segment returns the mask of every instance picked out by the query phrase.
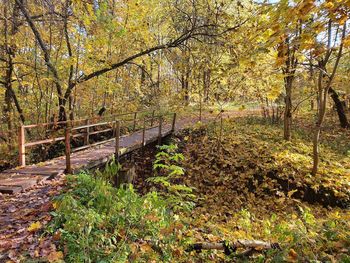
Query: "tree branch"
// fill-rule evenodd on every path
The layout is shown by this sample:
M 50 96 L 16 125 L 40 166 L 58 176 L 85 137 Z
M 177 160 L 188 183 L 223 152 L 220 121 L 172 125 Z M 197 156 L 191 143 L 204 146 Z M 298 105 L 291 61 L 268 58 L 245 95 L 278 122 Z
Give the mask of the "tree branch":
M 154 52 L 159 50 L 173 48 L 177 47 L 186 41 L 192 38 L 202 36 L 217 37 L 222 35 L 236 30 L 249 20 L 248 19 L 233 27 L 228 28 L 216 34 L 211 34 L 204 32 L 200 32 L 202 31 L 196 32 L 200 29 L 203 29 L 205 25 L 200 26 L 196 28 L 193 28 L 184 32 L 184 33 L 174 40 L 162 45 L 155 46 L 135 54 L 123 60 L 113 64 L 108 67 L 100 69 L 87 75 L 81 77 L 74 82 L 72 82 L 71 89 L 78 84 L 84 82 L 108 72 L 120 67 L 126 64 L 135 59 Z
M 44 42 L 31 17 L 21 1 L 19 0 L 15 0 L 17 4 L 24 16 L 32 31 L 35 36 L 35 37 L 38 42 L 40 47 L 44 54 L 44 60 L 46 65 L 53 75 L 59 97 L 62 98 L 62 91 L 61 82 L 59 78 L 58 73 L 56 69 L 51 62 L 48 50 L 47 49 Z

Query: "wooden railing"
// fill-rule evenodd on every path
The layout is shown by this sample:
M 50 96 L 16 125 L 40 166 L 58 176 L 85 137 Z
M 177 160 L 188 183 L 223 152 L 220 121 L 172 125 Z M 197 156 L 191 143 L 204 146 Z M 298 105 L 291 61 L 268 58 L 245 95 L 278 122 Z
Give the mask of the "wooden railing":
M 115 140 L 115 157 L 117 161 L 119 159 L 120 138 L 128 135 L 121 135 L 121 127 L 125 127 L 125 123 L 130 123 L 132 133 L 137 132 L 137 124 L 142 121 L 140 132 L 142 129 L 142 146 L 146 144 L 145 137 L 145 131 L 158 127 L 158 143 L 161 144 L 162 132 L 162 128 L 165 117 L 166 116 L 172 115 L 171 130 L 173 132 L 175 127 L 176 117 L 176 113 L 172 113 L 155 115 L 155 110 L 150 111 L 142 111 L 113 115 L 106 117 L 113 119 L 110 121 L 95 123 L 90 123 L 97 119 L 87 119 L 72 121 L 68 121 L 52 123 L 47 123 L 28 125 L 24 125 L 19 128 L 19 165 L 23 167 L 26 165 L 26 147 L 30 147 L 38 145 L 63 141 L 65 142 L 66 172 L 69 173 L 72 171 L 70 157 L 72 152 L 78 151 L 103 144 L 107 142 Z M 64 136 L 55 137 L 47 139 L 28 142 L 26 142 L 25 135 L 26 129 L 29 129 L 39 127 L 53 126 L 55 125 L 64 125 Z M 90 143 L 90 136 L 97 134 L 106 133 L 111 131 L 114 137 L 108 139 L 92 143 Z M 74 149 L 71 148 L 71 138 L 83 137 L 83 145 Z M 139 118 L 137 117 L 142 113 L 146 113 L 147 117 Z M 102 130 L 91 131 L 95 127 L 102 127 Z M 129 119 L 123 119 L 121 118 L 129 115 L 133 117 Z M 157 125 L 153 124 L 157 121 Z M 148 127 L 147 123 L 151 124 Z

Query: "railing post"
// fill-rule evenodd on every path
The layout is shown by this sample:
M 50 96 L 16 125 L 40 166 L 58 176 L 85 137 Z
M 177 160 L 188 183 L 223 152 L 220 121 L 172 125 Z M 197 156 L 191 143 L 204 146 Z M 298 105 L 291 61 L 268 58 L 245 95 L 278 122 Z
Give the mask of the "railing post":
M 173 133 L 175 130 L 176 114 L 175 112 L 173 116 L 172 125 L 171 132 Z
M 84 145 L 88 145 L 89 144 L 90 128 L 91 127 L 87 127 L 84 135 Z M 88 119 L 86 119 L 85 124 L 86 125 L 88 126 L 90 124 L 90 120 Z
M 133 129 L 133 132 L 135 132 L 136 128 L 136 124 L 137 112 L 135 112 L 134 115 Z
M 70 127 L 66 127 L 65 130 L 65 146 L 66 164 L 66 168 L 65 172 L 66 174 L 70 174 L 72 173 L 71 162 L 70 156 L 71 154 L 70 137 L 71 133 L 71 129 Z
M 119 155 L 120 139 L 120 122 L 118 119 L 115 124 L 115 161 L 118 162 L 119 162 Z
M 163 122 L 162 117 L 161 115 L 159 118 L 159 122 L 158 137 L 158 145 L 161 145 L 162 135 L 162 120 Z
M 152 111 L 151 123 L 151 127 L 152 127 L 154 122 L 154 118 L 155 110 Z
M 25 129 L 23 125 L 22 124 L 19 128 L 19 142 L 18 140 L 19 144 L 19 165 L 23 167 L 26 166 L 25 153 Z
M 142 139 L 142 146 L 145 146 L 145 137 L 146 123 L 146 118 L 144 118 L 143 123 Z

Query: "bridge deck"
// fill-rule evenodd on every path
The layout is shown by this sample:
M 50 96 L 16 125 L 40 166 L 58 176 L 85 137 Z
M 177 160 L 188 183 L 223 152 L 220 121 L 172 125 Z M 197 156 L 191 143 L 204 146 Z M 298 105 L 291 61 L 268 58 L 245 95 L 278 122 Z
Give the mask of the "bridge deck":
M 63 174 L 66 166 L 65 157 L 61 156 L 38 164 L 6 170 L 0 173 L 0 192 L 10 194 L 20 192 L 37 184 L 45 180 L 51 179 L 60 174 Z M 90 169 L 105 163 L 113 157 L 115 150 L 115 140 L 104 143 L 104 144 L 71 154 L 71 163 L 73 172 L 75 173 L 85 169 Z M 140 131 L 120 138 L 120 156 L 139 148 L 142 147 L 142 131 Z M 158 140 L 158 127 L 156 127 L 145 131 L 145 143 L 146 145 Z M 171 125 L 164 125 L 162 129 L 162 137 L 168 136 L 171 132 Z M 191 122 L 182 120 L 176 124 L 175 130 L 179 130 Z

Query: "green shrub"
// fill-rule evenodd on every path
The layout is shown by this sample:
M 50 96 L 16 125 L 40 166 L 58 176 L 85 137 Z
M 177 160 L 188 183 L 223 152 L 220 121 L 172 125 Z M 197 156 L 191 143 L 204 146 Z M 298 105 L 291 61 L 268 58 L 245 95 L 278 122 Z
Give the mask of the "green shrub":
M 159 146 L 160 151 L 156 155 L 156 160 L 154 161 L 153 168 L 155 172 L 155 176 L 147 179 L 147 181 L 159 186 L 158 189 L 162 189 L 164 191 L 160 191 L 161 195 L 166 199 L 168 205 L 175 211 L 181 210 L 185 210 L 189 211 L 194 205 L 193 199 L 196 197 L 192 194 L 193 188 L 187 186 L 182 184 L 177 183 L 178 180 L 181 181 L 181 178 L 184 174 L 184 169 L 180 166 L 180 162 L 185 158 L 182 154 L 177 152 L 178 146 L 173 144 L 169 145 L 165 145 Z
M 88 174 L 84 173 L 77 176 L 72 176 L 68 178 L 69 190 L 56 200 L 57 208 L 53 214 L 54 218 L 50 227 L 50 232 L 59 235 L 62 248 L 65 252 L 65 262 L 123 262 L 128 261 L 147 262 L 154 260 L 163 262 L 172 261 L 174 253 L 178 254 L 181 244 L 177 237 L 183 226 L 167 208 L 165 202 L 155 191 L 141 197 L 136 193 L 131 185 L 125 189 L 121 188 L 116 189 L 103 179 L 95 178 Z
M 104 168 L 101 172 L 98 168 L 95 172 L 95 177 L 111 183 L 113 182 L 118 175 L 118 173 L 121 169 L 122 168 L 121 166 L 117 161 L 116 163 L 114 156 L 111 160 L 106 163 Z

